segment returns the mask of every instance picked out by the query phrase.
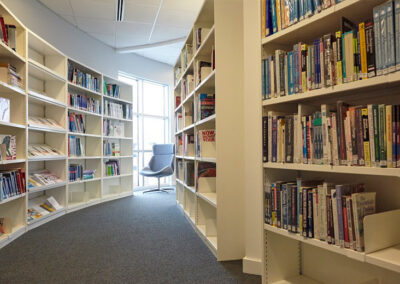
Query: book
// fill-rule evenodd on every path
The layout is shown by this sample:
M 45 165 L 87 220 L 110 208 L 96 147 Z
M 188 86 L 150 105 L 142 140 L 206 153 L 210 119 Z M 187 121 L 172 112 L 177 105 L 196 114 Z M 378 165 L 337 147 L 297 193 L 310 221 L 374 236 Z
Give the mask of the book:
M 0 152 L 1 160 L 16 160 L 17 146 L 16 136 L 12 135 L 2 134 L 0 134 Z
M 5 122 L 10 122 L 10 100 L 6 98 L 0 97 L 0 121 Z

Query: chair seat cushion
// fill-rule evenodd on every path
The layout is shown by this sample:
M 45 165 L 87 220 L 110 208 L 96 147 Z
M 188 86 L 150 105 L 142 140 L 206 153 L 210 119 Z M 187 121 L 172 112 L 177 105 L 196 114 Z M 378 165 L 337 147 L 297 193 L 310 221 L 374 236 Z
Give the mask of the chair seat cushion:
M 168 176 L 173 174 L 173 169 L 169 166 L 167 166 L 158 171 L 153 171 L 148 167 L 143 168 L 140 172 L 140 176 L 141 175 L 149 177 L 161 177 Z

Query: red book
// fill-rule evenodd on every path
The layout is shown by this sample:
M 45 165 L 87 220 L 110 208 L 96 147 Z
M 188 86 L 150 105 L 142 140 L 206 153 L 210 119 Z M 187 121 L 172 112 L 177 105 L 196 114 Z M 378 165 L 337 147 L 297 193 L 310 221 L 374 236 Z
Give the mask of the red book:
M 348 248 L 349 248 L 349 234 L 348 221 L 348 217 L 346 205 L 346 199 L 344 198 L 343 197 L 342 202 L 343 217 L 344 231 L 344 237 L 345 247 Z
M 5 24 L 4 19 L 3 17 L 0 17 L 0 21 L 3 35 L 4 42 L 8 45 L 8 41 L 7 32 Z

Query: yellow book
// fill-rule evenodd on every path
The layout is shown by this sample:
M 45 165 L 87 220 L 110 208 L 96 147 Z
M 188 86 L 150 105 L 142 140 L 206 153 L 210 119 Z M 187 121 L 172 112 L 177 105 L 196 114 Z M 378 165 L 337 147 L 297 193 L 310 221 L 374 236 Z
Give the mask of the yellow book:
M 268 0 L 262 0 L 262 37 L 266 37 L 266 1 L 270 1 Z
M 360 69 L 362 79 L 366 79 L 367 77 L 368 72 L 367 67 L 367 58 L 366 49 L 365 30 L 365 23 L 363 22 L 359 24 L 359 29 L 360 47 L 361 67 L 361 71 Z
M 276 0 L 276 12 L 277 24 L 278 30 L 279 32 L 282 28 L 282 23 L 281 18 L 282 20 L 281 5 L 281 0 Z
M 388 168 L 392 168 L 393 167 L 392 158 L 392 146 L 393 148 L 392 141 L 392 105 L 386 105 L 386 132 L 385 130 L 386 136 L 386 145 L 387 151 L 386 149 L 387 159 L 387 166 Z
M 335 54 L 336 58 L 336 76 L 337 84 L 339 85 L 343 83 L 343 79 L 342 58 L 343 53 L 342 52 L 343 47 L 342 36 L 341 31 L 337 31 L 335 35 L 337 44 L 337 54 Z
M 370 146 L 370 142 L 371 137 L 369 137 L 369 133 L 368 126 L 369 128 L 368 113 L 368 108 L 363 108 L 361 109 L 362 119 L 363 138 L 364 156 L 364 162 L 366 167 L 371 167 L 371 163 Z

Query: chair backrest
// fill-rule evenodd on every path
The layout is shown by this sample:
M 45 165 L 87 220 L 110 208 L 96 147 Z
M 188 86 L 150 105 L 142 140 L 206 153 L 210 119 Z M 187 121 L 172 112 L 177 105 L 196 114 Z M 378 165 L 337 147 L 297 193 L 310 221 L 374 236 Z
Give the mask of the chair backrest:
M 150 162 L 150 167 L 153 171 L 157 171 L 167 166 L 170 166 L 173 170 L 174 166 L 174 162 L 173 164 L 175 152 L 175 144 L 156 144 L 154 145 L 153 146 L 153 156 Z

